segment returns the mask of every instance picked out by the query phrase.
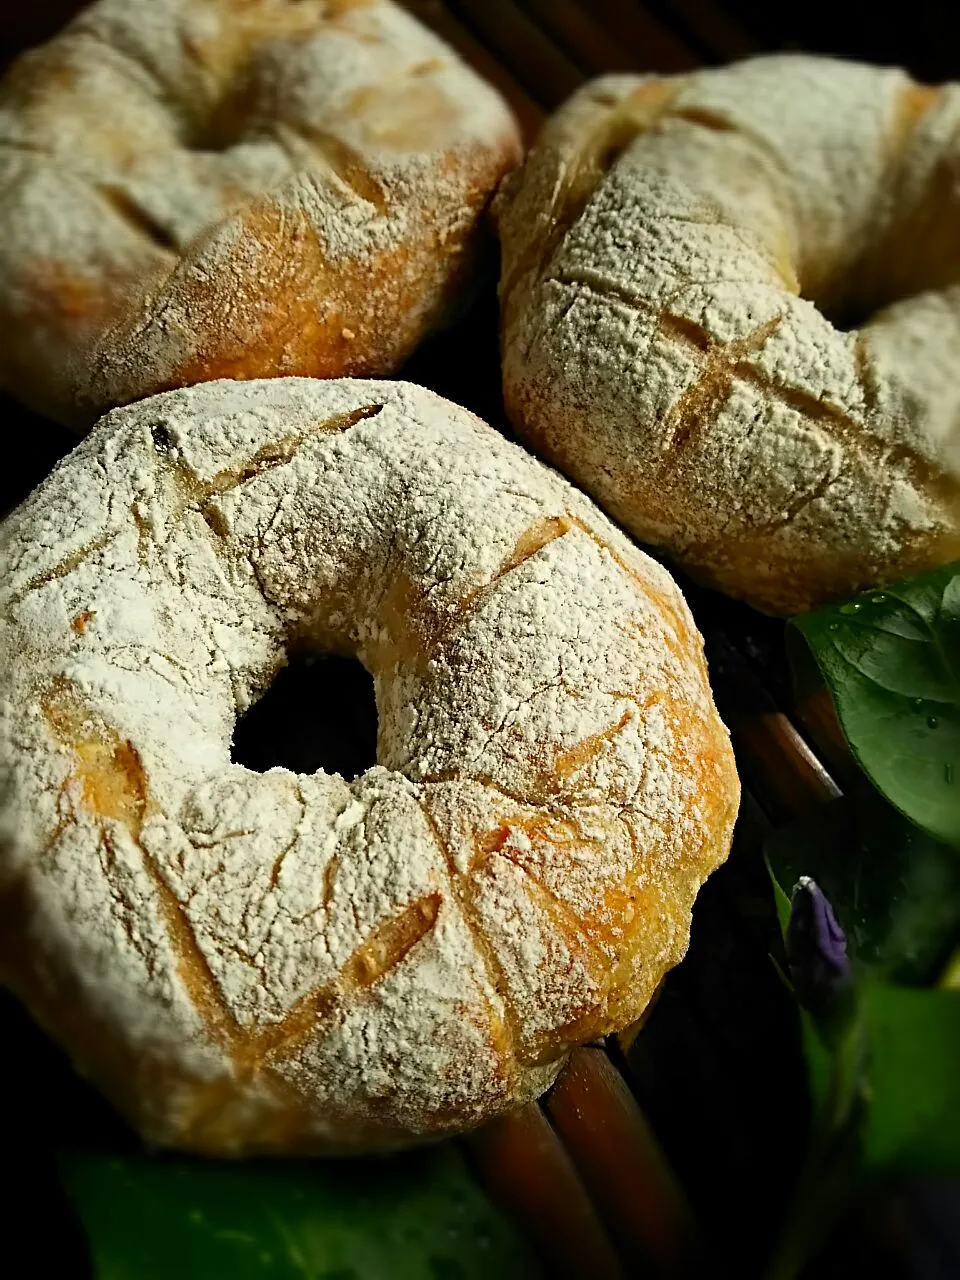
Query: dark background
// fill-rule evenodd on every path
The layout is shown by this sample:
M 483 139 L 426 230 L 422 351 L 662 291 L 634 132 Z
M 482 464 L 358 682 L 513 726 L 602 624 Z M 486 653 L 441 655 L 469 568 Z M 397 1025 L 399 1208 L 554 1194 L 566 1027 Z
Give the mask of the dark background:
M 516 66 L 517 79 L 529 81 L 536 76 L 534 46 L 523 47 L 532 26 L 549 28 L 558 53 L 577 69 L 592 73 L 591 61 L 602 43 L 621 68 L 674 71 L 685 65 L 720 62 L 762 51 L 797 50 L 824 52 L 908 68 L 918 79 L 935 82 L 960 76 L 960 7 L 955 0 L 912 0 L 898 5 L 877 0 L 802 0 L 795 4 L 766 0 L 651 0 L 643 5 L 631 0 L 596 0 L 583 7 L 566 0 L 451 0 L 443 6 L 468 32 L 489 40 L 488 28 L 496 25 L 504 40 L 513 42 L 516 58 L 529 64 L 524 75 Z M 0 63 L 27 46 L 48 38 L 83 5 L 74 0 L 0 0 Z M 441 6 L 431 0 L 412 0 L 407 6 L 427 19 Z
M 733 1264 L 730 1275 L 745 1280 L 766 1250 L 803 1137 L 803 1119 L 792 1101 L 803 1092 L 791 1010 L 768 963 L 769 901 L 758 850 L 765 828 L 780 817 L 746 772 L 746 799 L 734 856 L 709 883 L 697 904 L 691 953 L 671 978 L 624 1072 L 703 1218 Z M 905 67 L 922 82 L 960 78 L 960 0 L 914 0 L 896 7 L 860 0 L 765 0 L 589 0 L 408 0 L 407 6 L 465 51 L 486 51 L 491 79 L 506 67 L 517 107 L 531 134 L 541 109 L 554 107 L 588 76 L 616 68 L 676 72 L 768 51 L 813 51 Z M 65 1067 L 60 1055 L 5 998 L 0 997 L 0 1087 L 11 1108 L 3 1147 L 16 1172 L 0 1220 L 11 1237 L 30 1227 L 33 1275 L 79 1276 L 82 1242 L 58 1187 L 47 1153 L 64 1129 L 124 1144 L 130 1138 Z M 337 768 L 350 775 L 370 763 L 376 719 L 363 678 L 325 662 L 293 672 L 237 731 L 237 756 L 252 767 Z M 868 1201 L 849 1218 L 810 1272 L 810 1280 L 909 1277 L 913 1280 L 949 1280 L 960 1275 L 960 1196 L 942 1185 L 912 1185 Z M 707 642 L 720 710 L 731 725 L 744 711 L 790 710 L 780 624 L 684 584 Z M 501 426 L 495 301 L 490 281 L 460 324 L 425 345 L 403 374 L 460 401 Z M 68 431 L 31 416 L 0 395 L 4 440 L 14 442 L 16 466 L 0 467 L 0 514 L 32 488 L 74 443 Z M 294 758 L 317 744 L 286 735 L 287 760 L 265 746 L 305 697 L 318 706 L 344 693 L 336 719 L 340 730 L 350 722 L 349 758 Z M 75 0 L 0 0 L 0 66 L 22 48 L 46 39 L 82 6 Z M 9 1274 L 9 1254 L 0 1254 L 0 1274 Z M 350 721 L 346 701 L 363 712 Z

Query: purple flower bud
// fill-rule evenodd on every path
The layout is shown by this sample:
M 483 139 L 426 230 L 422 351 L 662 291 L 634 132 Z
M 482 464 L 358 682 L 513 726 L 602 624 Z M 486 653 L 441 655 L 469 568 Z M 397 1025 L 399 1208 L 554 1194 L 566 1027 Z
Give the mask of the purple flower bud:
M 800 1002 L 814 1013 L 827 1008 L 850 986 L 851 973 L 844 933 L 837 920 L 830 903 L 814 880 L 802 876 L 793 889 L 791 913 L 785 937 L 786 953 L 794 986 Z

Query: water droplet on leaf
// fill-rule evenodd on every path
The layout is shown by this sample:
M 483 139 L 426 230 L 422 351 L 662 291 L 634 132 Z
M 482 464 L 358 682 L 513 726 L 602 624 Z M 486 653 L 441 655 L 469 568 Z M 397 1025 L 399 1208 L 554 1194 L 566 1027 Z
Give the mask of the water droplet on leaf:
M 938 720 L 936 716 L 930 715 L 927 718 L 927 724 L 930 729 L 935 729 L 938 725 Z
M 852 614 L 860 611 L 862 607 L 861 602 L 855 601 L 842 605 L 840 608 L 840 612 L 846 614 Z

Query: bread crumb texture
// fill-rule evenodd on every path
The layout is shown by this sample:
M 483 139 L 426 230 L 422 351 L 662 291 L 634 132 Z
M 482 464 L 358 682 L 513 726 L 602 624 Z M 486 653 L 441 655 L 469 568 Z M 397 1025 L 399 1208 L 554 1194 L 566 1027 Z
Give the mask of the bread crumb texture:
M 571 1046 L 627 1025 L 641 1013 L 663 974 L 684 955 L 694 894 L 728 851 L 739 791 L 728 738 L 711 701 L 700 638 L 669 574 L 641 553 L 575 489 L 467 412 L 405 382 L 281 380 L 205 383 L 112 411 L 3 526 L 0 562 L 0 972 L 151 1142 L 214 1153 L 380 1150 L 467 1129 L 543 1091 Z M 292 645 L 356 655 L 374 676 L 379 720 L 378 764 L 350 784 L 337 775 L 253 772 L 230 761 L 235 719 L 268 687 Z
M 0 86 L 0 384 L 43 413 L 83 429 L 108 407 L 180 385 L 216 378 L 389 373 L 444 316 L 469 270 L 480 217 L 496 182 L 519 158 L 518 133 L 507 106 L 451 50 L 390 0 L 97 0 L 49 43 L 20 56 Z
M 582 88 L 552 119 L 525 165 L 507 180 L 497 211 L 503 247 L 504 388 L 509 412 L 520 433 L 640 539 L 663 547 L 696 576 L 771 612 L 797 612 L 960 556 L 960 238 L 960 86 L 922 87 L 900 72 L 822 58 L 784 54 L 668 79 L 609 75 Z

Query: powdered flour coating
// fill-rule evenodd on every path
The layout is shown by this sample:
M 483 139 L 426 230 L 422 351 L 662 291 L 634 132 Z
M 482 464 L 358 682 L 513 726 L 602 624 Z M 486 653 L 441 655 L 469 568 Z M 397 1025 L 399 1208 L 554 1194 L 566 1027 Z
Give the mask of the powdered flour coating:
M 173 387 L 215 378 L 390 373 L 449 311 L 468 276 L 481 214 L 501 175 L 519 159 L 518 131 L 506 106 L 449 48 L 389 0 L 97 0 L 53 41 L 20 57 L 0 87 L 0 384 L 49 416 L 85 429 L 104 409 Z
M 524 167 L 509 178 L 498 204 L 503 252 L 504 387 L 508 410 L 520 433 L 640 539 L 663 547 L 691 572 L 765 610 L 793 613 L 960 556 L 960 391 L 955 371 L 960 345 L 960 85 L 926 88 L 897 71 L 810 57 L 775 56 L 670 79 L 609 76 L 585 86 L 554 116 Z
M 0 553 L 0 968 L 6 981 L 152 1141 L 210 1152 L 362 1150 L 389 1147 L 468 1128 L 542 1091 L 571 1047 L 634 1021 L 687 944 L 691 905 L 701 881 L 726 856 L 739 792 L 728 740 L 711 700 L 700 640 L 670 575 L 634 548 L 580 493 L 467 412 L 407 383 L 282 379 L 209 383 L 113 411 L 3 526 Z M 379 723 L 378 764 L 352 783 L 325 773 L 253 772 L 230 762 L 232 726 L 299 645 L 357 655 L 375 678 Z

